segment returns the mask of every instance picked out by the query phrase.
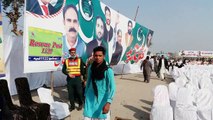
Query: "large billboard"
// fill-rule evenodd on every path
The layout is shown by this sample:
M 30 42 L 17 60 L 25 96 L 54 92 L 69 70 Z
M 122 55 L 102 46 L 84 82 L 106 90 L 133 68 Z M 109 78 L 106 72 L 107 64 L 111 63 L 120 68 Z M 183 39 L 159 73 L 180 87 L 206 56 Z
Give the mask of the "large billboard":
M 0 77 L 6 76 L 5 75 L 5 68 L 3 56 L 3 43 L 2 30 L 2 15 L 1 11 L 2 13 L 1 8 L 1 2 L 0 5 Z
M 183 57 L 206 57 L 213 58 L 213 51 L 202 51 L 188 50 L 183 50 L 179 52 L 179 55 Z
M 24 43 L 25 47 L 25 57 L 24 72 L 33 72 L 54 71 L 60 69 L 65 59 L 69 57 L 68 49 L 75 47 L 77 51 L 77 55 L 82 58 L 85 63 L 88 58 L 92 56 L 92 50 L 97 46 L 101 46 L 105 47 L 106 51 L 105 59 L 109 65 L 114 65 L 124 63 L 136 63 L 140 60 L 145 58 L 148 48 L 151 44 L 151 40 L 153 35 L 153 31 L 145 27 L 126 17 L 97 0 L 49 0 L 49 2 L 42 0 L 26 0 L 25 25 Z M 53 48 L 55 42 L 56 45 L 57 43 L 57 47 Z M 34 42 L 33 47 L 31 42 Z M 42 52 L 46 49 L 45 53 Z

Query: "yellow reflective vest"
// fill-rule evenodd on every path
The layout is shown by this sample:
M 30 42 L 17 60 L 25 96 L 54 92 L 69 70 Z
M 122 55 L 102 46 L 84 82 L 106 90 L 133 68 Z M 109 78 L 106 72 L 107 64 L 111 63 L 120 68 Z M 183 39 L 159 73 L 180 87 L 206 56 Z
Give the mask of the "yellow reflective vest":
M 66 65 L 68 74 L 71 74 L 76 76 L 80 76 L 81 75 L 80 71 L 81 73 L 80 67 L 81 63 L 81 59 L 77 58 L 78 59 L 66 59 L 65 63 Z

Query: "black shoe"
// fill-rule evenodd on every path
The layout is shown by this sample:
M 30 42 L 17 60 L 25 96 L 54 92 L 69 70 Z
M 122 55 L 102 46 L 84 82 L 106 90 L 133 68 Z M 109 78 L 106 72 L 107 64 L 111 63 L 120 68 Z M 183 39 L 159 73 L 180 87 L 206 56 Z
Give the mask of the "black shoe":
M 84 105 L 78 105 L 80 106 L 76 109 L 79 111 L 82 110 L 83 106 Z

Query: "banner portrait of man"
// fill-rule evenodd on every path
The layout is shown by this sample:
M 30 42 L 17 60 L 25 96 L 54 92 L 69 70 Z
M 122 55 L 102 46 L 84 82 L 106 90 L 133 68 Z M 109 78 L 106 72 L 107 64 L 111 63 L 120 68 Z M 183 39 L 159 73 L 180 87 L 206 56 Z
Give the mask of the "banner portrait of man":
M 52 15 L 58 12 L 62 7 L 64 0 L 27 0 L 26 3 L 26 10 L 34 14 L 48 16 L 48 15 Z

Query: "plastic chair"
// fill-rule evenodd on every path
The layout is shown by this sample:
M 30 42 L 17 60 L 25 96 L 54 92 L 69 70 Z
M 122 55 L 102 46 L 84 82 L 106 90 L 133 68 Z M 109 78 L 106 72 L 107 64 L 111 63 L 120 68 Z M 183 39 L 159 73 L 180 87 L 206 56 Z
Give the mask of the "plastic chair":
M 37 115 L 39 120 L 47 120 L 51 119 L 50 116 L 50 105 L 43 103 L 38 103 L 32 100 L 32 98 L 29 85 L 27 78 L 23 77 L 19 77 L 21 78 L 16 78 L 15 81 L 16 86 L 19 100 L 21 106 L 24 107 L 28 108 L 36 112 Z
M 24 119 L 35 120 L 36 118 L 36 113 L 33 111 L 27 108 L 18 106 L 13 104 L 10 93 L 9 92 L 8 84 L 6 80 L 4 79 L 0 79 L 0 93 L 2 97 L 1 99 L 2 99 L 1 101 L 3 105 L 3 109 L 5 114 L 3 115 L 5 116 L 2 115 L 3 118 L 1 119 Z
M 154 90 L 154 92 L 153 90 L 154 96 L 153 105 L 151 109 L 150 120 L 173 120 L 173 114 L 172 107 L 170 105 L 168 90 L 168 88 L 164 85 L 157 85 Z
M 42 88 L 39 88 L 37 89 L 38 95 L 40 99 L 40 100 L 42 103 L 46 103 L 50 105 L 50 110 L 51 118 L 54 119 L 62 119 L 68 116 L 69 114 L 70 116 L 69 108 L 68 104 L 60 102 L 54 101 L 53 96 L 51 94 L 51 90 L 46 88 L 40 87 Z

